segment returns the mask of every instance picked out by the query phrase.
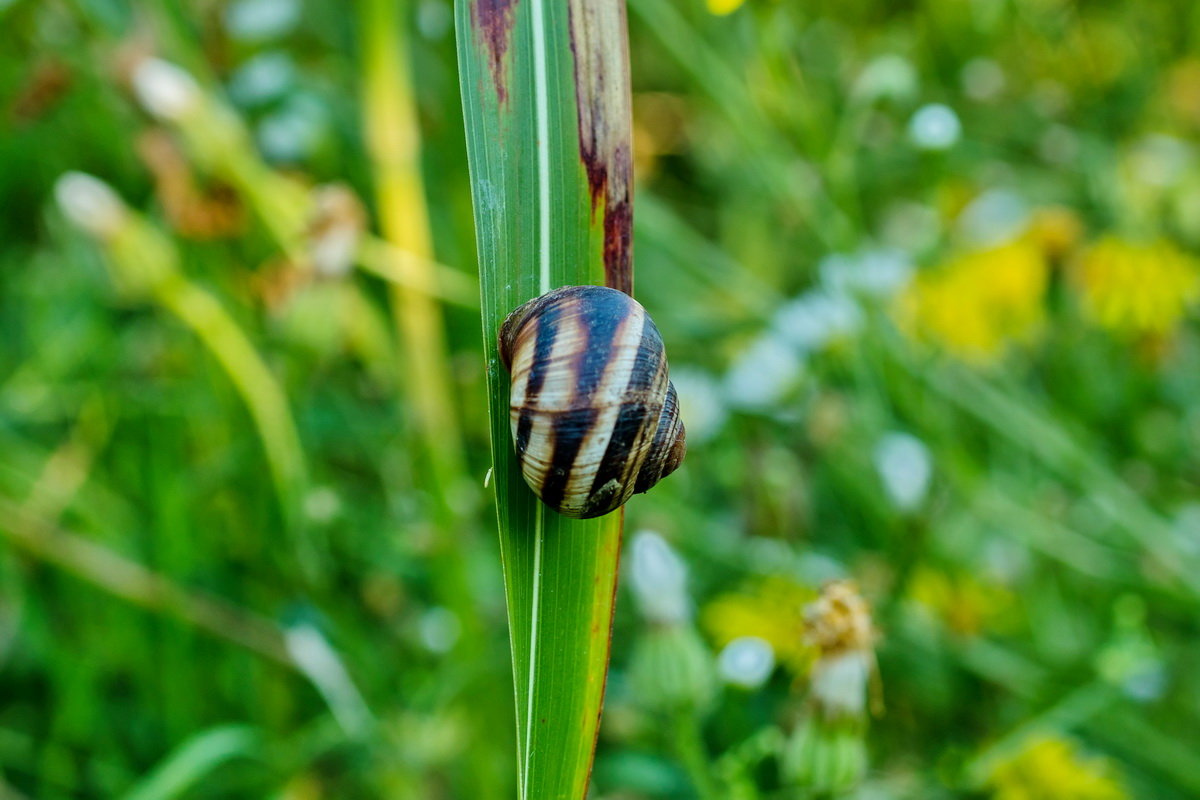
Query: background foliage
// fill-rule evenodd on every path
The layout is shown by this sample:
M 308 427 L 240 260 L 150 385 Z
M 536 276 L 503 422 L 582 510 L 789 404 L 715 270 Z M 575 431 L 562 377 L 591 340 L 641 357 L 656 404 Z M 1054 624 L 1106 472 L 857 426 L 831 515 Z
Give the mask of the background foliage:
M 596 798 L 857 796 L 861 797 L 1164 798 L 1196 796 L 1200 582 L 1200 342 L 1194 317 L 1200 237 L 1200 9 L 1194 3 L 1039 0 L 630 2 L 636 160 L 636 292 L 663 330 L 690 435 L 684 469 L 628 508 L 629 545 L 592 793 Z M 470 198 L 450 5 L 270 0 L 138 3 L 115 0 L 2 0 L 0 67 L 0 605 L 0 797 L 513 797 L 516 778 L 513 699 L 494 510 L 483 484 L 489 461 Z M 877 658 L 876 677 L 849 685 L 874 708 L 826 720 L 819 665 L 848 648 Z M 822 584 L 847 577 L 872 606 L 874 632 L 850 641 L 820 637 Z M 386 144 L 419 129 L 417 172 Z M 93 184 L 58 180 L 70 170 L 96 175 L 123 197 L 123 208 Z M 427 241 L 404 225 L 427 215 Z

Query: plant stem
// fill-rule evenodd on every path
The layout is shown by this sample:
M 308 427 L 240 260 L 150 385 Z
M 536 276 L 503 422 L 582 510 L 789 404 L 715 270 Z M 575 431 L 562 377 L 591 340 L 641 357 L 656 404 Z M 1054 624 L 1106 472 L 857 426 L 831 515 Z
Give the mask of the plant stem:
M 263 445 L 279 499 L 287 530 L 294 534 L 298 561 L 311 577 L 317 575 L 316 553 L 306 531 L 301 508 L 308 484 L 307 470 L 300 439 L 284 390 L 242 330 L 214 295 L 188 280 L 179 270 L 179 257 L 172 241 L 147 221 L 129 211 L 123 224 L 107 242 L 114 281 L 133 295 L 148 298 L 170 312 L 194 332 L 223 369 L 246 404 Z
M 28 514 L 14 503 L 0 497 L 0 532 L 10 543 L 29 554 L 59 567 L 115 596 L 151 611 L 168 615 L 220 639 L 236 644 L 269 660 L 291 668 L 296 668 L 287 650 L 282 632 L 270 621 L 216 598 L 188 590 L 135 562 L 79 536 L 59 530 Z
M 709 770 L 710 758 L 704 746 L 698 718 L 694 713 L 684 712 L 675 715 L 673 721 L 674 743 L 676 751 L 684 765 L 700 800 L 720 800 L 713 777 Z
M 465 458 L 453 398 L 441 308 L 430 295 L 437 283 L 432 265 L 433 248 L 420 163 L 420 137 L 403 26 L 395 0 L 367 0 L 361 4 L 365 122 L 367 144 L 373 163 L 381 229 L 387 242 L 412 256 L 406 269 L 415 286 L 393 283 L 390 288 L 406 369 L 409 407 L 414 415 L 413 429 L 432 474 L 427 488 L 439 506 L 446 506 L 465 475 Z M 445 507 L 441 516 L 451 519 L 456 515 Z

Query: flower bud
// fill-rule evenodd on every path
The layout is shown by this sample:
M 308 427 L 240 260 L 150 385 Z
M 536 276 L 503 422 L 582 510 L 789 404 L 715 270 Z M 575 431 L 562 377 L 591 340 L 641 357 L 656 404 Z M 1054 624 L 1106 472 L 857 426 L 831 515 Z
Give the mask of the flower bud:
M 118 230 L 126 217 L 126 210 L 123 202 L 111 187 L 99 179 L 81 172 L 66 172 L 56 181 L 54 189 L 56 200 L 66 217 L 74 224 L 92 235 L 106 239 Z
M 841 719 L 837 720 L 822 718 L 820 714 L 809 714 L 794 731 L 785 748 L 782 761 L 783 778 L 791 785 L 805 788 L 816 794 L 838 794 L 852 789 L 865 775 L 867 764 L 864 723 L 860 720 Z
M 146 58 L 133 69 L 132 84 L 136 97 L 145 110 L 157 118 L 167 121 L 178 121 L 199 103 L 200 90 L 192 77 L 180 67 L 157 58 Z
M 634 536 L 631 545 L 630 572 L 630 585 L 645 616 L 652 622 L 663 624 L 673 624 L 690 619 L 691 609 L 686 590 L 687 569 L 684 563 L 662 536 L 652 531 L 641 531 Z
M 712 656 L 692 625 L 688 624 L 651 627 L 638 641 L 631 660 L 630 679 L 633 690 L 643 706 L 651 710 L 664 713 L 691 713 L 705 709 L 714 699 L 717 688 Z

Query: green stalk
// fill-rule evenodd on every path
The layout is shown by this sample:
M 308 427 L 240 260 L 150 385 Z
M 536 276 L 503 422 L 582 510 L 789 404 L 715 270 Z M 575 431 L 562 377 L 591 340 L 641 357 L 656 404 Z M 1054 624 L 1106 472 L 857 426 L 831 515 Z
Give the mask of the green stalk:
M 698 797 L 702 800 L 717 800 L 720 796 L 716 789 L 711 770 L 711 760 L 704 745 L 699 720 L 693 711 L 689 710 L 676 715 L 672 722 L 675 749 L 686 770 Z
M 214 596 L 193 591 L 146 567 L 84 537 L 58 529 L 6 498 L 0 496 L 0 538 L 20 551 L 53 565 L 110 594 L 149 611 L 173 617 L 187 625 L 252 652 L 265 659 L 292 668 L 296 667 L 287 650 L 282 631 L 269 620 Z
M 479 254 L 495 487 L 513 659 L 518 733 L 519 797 L 525 800 L 580 799 L 586 794 L 606 676 L 623 514 L 592 520 L 569 520 L 541 505 L 522 479 L 513 450 L 509 419 L 509 377 L 501 365 L 496 346 L 497 328 L 508 313 L 526 300 L 563 285 L 604 284 L 629 292 L 633 289 L 630 255 L 632 174 L 627 39 L 623 4 L 593 0 L 501 2 L 494 0 L 457 0 L 456 25 Z
M 308 230 L 314 208 L 314 194 L 302 183 L 278 172 L 262 160 L 245 125 L 217 93 L 194 81 L 187 73 L 175 73 L 167 82 L 177 98 L 177 107 L 166 109 L 150 107 L 146 109 L 177 132 L 188 153 L 200 168 L 219 177 L 237 189 L 284 254 L 295 264 L 307 264 L 310 245 Z M 462 273 L 430 260 L 427 254 L 408 251 L 363 231 L 354 257 L 363 270 L 412 292 L 430 293 L 445 301 L 469 307 L 475 307 L 474 286 Z M 172 23 L 164 27 L 178 34 Z M 389 132 L 382 128 L 385 141 Z
M 283 389 L 237 323 L 211 293 L 191 282 L 179 271 L 177 254 L 171 242 L 150 224 L 130 213 L 128 223 L 110 240 L 109 254 L 119 282 L 146 281 L 143 285 L 152 299 L 173 314 L 196 334 L 221 366 L 242 397 L 260 435 L 285 515 L 293 516 L 301 501 L 307 478 L 300 440 Z
M 364 104 L 366 139 L 373 165 L 381 230 L 387 242 L 414 256 L 406 266 L 415 286 L 392 283 L 390 288 L 407 374 L 404 384 L 415 421 L 414 430 L 431 473 L 428 489 L 439 506 L 445 504 L 465 474 L 465 459 L 448 366 L 449 360 L 441 308 L 431 294 L 438 283 L 433 266 L 433 246 L 420 163 L 420 134 L 408 60 L 409 54 L 397 0 L 367 0 L 360 5 L 363 54 Z M 449 522 L 455 514 L 442 514 Z M 448 526 L 438 526 L 448 535 Z
M 284 390 L 236 321 L 213 294 L 187 279 L 180 267 L 179 256 L 172 241 L 151 223 L 128 208 L 107 187 L 84 175 L 61 179 L 60 184 L 72 220 L 98 237 L 103 243 L 114 282 L 129 297 L 153 302 L 170 312 L 194 332 L 230 379 L 249 411 L 263 446 L 287 529 L 295 535 L 299 561 L 311 574 L 316 568 L 316 554 L 307 535 L 300 510 L 308 484 L 307 469 L 300 440 Z M 71 197 L 87 199 L 82 208 L 72 208 Z M 80 190 L 81 183 L 91 189 Z

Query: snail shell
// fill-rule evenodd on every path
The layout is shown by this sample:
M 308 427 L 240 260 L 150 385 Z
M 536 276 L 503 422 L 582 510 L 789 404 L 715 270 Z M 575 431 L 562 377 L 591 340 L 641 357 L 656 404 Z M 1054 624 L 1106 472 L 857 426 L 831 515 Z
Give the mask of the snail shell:
M 621 291 L 597 286 L 572 286 L 554 290 L 519 307 L 504 320 L 498 335 L 499 354 L 512 377 L 510 416 L 516 452 L 526 482 L 543 502 L 568 517 L 589 518 L 609 513 L 625 503 L 632 494 L 644 492 L 678 467 L 687 449 L 675 389 L 669 380 L 663 343 L 659 331 L 642 306 Z

